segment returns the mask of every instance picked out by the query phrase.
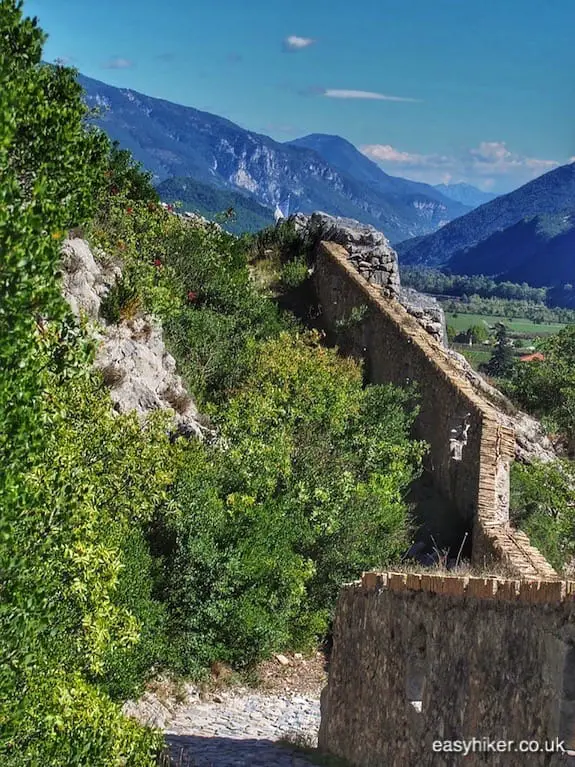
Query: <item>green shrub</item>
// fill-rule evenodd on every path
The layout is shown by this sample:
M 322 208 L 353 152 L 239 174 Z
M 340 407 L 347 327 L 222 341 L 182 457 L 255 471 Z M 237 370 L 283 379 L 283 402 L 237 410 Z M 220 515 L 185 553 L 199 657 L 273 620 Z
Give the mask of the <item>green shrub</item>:
M 37 767 L 44 764 L 53 767 L 68 767 L 72 765 L 96 767 L 154 767 L 163 739 L 159 734 L 145 729 L 122 715 L 119 708 L 80 675 L 67 675 L 51 667 L 46 674 L 40 667 L 35 674 L 26 677 L 24 686 L 19 690 L 23 709 L 27 714 L 19 720 L 17 741 L 12 743 L 3 739 L 8 733 L 4 730 L 0 753 L 4 767 Z
M 221 434 L 217 446 L 197 450 L 178 480 L 176 495 L 179 511 L 163 521 L 165 595 L 169 608 L 170 631 L 182 672 L 219 659 L 238 665 L 249 664 L 284 646 L 309 646 L 326 628 L 340 583 L 373 566 L 382 566 L 396 558 L 406 545 L 409 528 L 404 492 L 419 468 L 423 447 L 409 440 L 408 394 L 389 387 L 363 387 L 359 365 L 319 346 L 317 336 L 282 334 L 276 339 L 258 344 L 248 375 L 229 402 L 213 414 Z
M 308 279 L 308 268 L 306 262 L 302 258 L 298 258 L 285 264 L 282 268 L 280 274 L 280 282 L 283 287 L 289 290 L 297 288 Z
M 536 416 L 554 424 L 555 428 L 566 438 L 570 452 L 575 452 L 575 326 L 568 326 L 556 334 L 540 343 L 537 348 L 544 356 L 543 360 L 516 364 L 505 390 L 518 405 Z
M 510 511 L 511 521 L 527 533 L 533 545 L 537 547 L 553 566 L 561 570 L 568 565 L 572 565 L 572 560 L 575 554 L 575 471 L 571 461 L 557 461 L 548 463 L 538 462 L 531 465 L 513 464 L 511 471 L 511 490 Z
M 164 423 L 154 418 L 143 431 L 136 418 L 114 417 L 99 377 L 90 372 L 92 349 L 61 296 L 58 279 L 59 243 L 66 229 L 84 223 L 102 186 L 110 146 L 103 134 L 85 127 L 86 110 L 74 70 L 41 64 L 44 36 L 33 20 L 23 18 L 21 4 L 0 0 L 0 349 L 0 576 L 0 760 L 3 765 L 86 765 L 152 767 L 158 738 L 121 716 L 120 709 L 105 692 L 135 689 L 156 651 L 150 647 L 146 661 L 114 667 L 114 658 L 123 652 L 126 659 L 133 657 L 145 618 L 158 612 L 149 590 L 148 560 L 132 539 L 134 528 L 146 524 L 157 504 L 165 502 L 179 448 L 169 444 Z
M 256 234 L 252 241 L 252 246 L 258 256 L 261 257 L 265 256 L 265 251 L 272 251 L 279 254 L 284 263 L 294 260 L 302 256 L 307 256 L 307 248 L 300 235 L 297 231 L 292 221 L 284 220 L 279 222 L 274 226 L 269 227 Z
M 101 301 L 100 312 L 101 316 L 110 324 L 117 324 L 123 319 L 129 319 L 133 317 L 137 311 L 139 303 L 138 292 L 127 276 L 123 275 L 109 290 Z

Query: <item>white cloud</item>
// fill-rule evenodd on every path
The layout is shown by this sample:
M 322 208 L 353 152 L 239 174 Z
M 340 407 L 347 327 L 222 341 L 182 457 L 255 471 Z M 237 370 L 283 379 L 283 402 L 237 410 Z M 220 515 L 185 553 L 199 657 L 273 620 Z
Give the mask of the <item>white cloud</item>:
M 341 89 L 326 89 L 322 91 L 322 95 L 330 98 L 349 99 L 361 99 L 387 101 L 398 102 L 416 102 L 419 100 L 413 98 L 394 96 L 369 91 Z
M 302 37 L 295 35 L 291 35 L 286 37 L 283 42 L 285 50 L 292 51 L 296 51 L 304 49 L 310 46 L 316 42 L 313 38 Z
M 526 156 L 510 151 L 505 142 L 491 141 L 483 141 L 476 147 L 470 149 L 459 156 L 413 153 L 398 149 L 388 144 L 373 144 L 361 146 L 360 150 L 367 156 L 379 163 L 389 172 L 409 177 L 415 180 L 436 184 L 463 181 L 477 185 L 486 190 L 495 187 L 517 187 L 559 166 L 557 161 Z
M 114 57 L 104 64 L 103 63 L 103 68 L 108 69 L 125 69 L 130 68 L 134 65 L 132 61 L 121 57 Z
M 440 167 L 452 163 L 449 157 L 438 155 L 425 155 L 401 151 L 389 145 L 376 144 L 374 145 L 365 145 L 359 148 L 364 154 L 377 162 L 395 164 L 411 167 L 424 166 Z
M 510 151 L 505 142 L 480 142 L 479 147 L 469 150 L 470 163 L 476 173 L 489 175 L 498 174 L 507 174 L 515 170 L 523 170 L 532 172 L 534 177 L 557 167 L 561 164 L 553 160 L 548 160 L 523 156 Z

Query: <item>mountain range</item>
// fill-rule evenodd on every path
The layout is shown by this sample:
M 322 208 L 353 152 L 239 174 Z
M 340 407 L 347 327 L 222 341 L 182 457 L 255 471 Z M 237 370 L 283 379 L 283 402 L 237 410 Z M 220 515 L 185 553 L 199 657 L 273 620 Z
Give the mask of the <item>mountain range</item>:
M 519 281 L 526 281 L 534 285 L 555 285 L 569 273 L 569 282 L 575 281 L 575 261 L 569 256 L 575 206 L 575 163 L 554 169 L 506 195 L 498 197 L 448 224 L 437 232 L 397 244 L 396 248 L 403 263 L 446 268 L 457 273 L 475 274 L 479 273 Z
M 534 287 L 560 286 L 575 281 L 575 212 L 571 209 L 554 215 L 546 214 L 526 218 L 511 226 L 490 236 L 473 247 L 456 253 L 446 265 L 453 274 L 483 274 L 497 277 L 502 280 L 519 283 L 525 282 Z
M 169 178 L 190 178 L 198 182 L 243 193 L 265 207 L 273 207 L 289 198 L 291 212 L 301 211 L 307 213 L 319 210 L 371 224 L 384 232 L 392 243 L 429 233 L 468 211 L 468 207 L 445 196 L 432 186 L 390 176 L 345 140 L 335 136 L 312 135 L 292 142 L 280 143 L 264 135 L 249 131 L 224 118 L 205 112 L 106 84 L 80 75 L 79 81 L 85 90 L 87 105 L 101 109 L 94 121 L 125 148 L 152 173 L 159 184 Z
M 483 191 L 469 184 L 461 182 L 450 184 L 439 184 L 434 187 L 437 190 L 444 196 L 454 200 L 472 208 L 478 207 L 496 198 L 496 194 Z

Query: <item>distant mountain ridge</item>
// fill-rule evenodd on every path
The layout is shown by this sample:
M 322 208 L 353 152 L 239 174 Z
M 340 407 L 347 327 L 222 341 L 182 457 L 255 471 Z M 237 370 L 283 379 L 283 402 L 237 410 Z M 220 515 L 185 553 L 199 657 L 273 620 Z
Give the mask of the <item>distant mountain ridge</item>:
M 456 253 L 446 265 L 454 274 L 484 274 L 512 282 L 525 282 L 535 287 L 555 287 L 575 282 L 575 211 L 570 209 L 554 215 L 546 214 L 525 219 L 500 232 L 497 232 L 473 247 Z
M 449 200 L 454 200 L 449 196 L 444 194 L 435 186 L 389 175 L 377 164 L 361 152 L 350 142 L 336 135 L 320 134 L 311 134 L 288 142 L 291 145 L 314 150 L 334 167 L 363 183 L 368 183 L 386 193 L 400 196 L 415 195 L 419 194 L 444 204 Z M 454 209 L 463 212 L 461 208 Z
M 450 199 L 457 201 L 471 208 L 475 208 L 480 206 L 495 199 L 498 195 L 480 190 L 474 186 L 466 183 L 461 182 L 452 184 L 437 184 L 434 188 Z
M 479 258 L 478 251 L 472 250 L 498 233 L 523 222 L 526 225 L 514 231 L 523 238 L 531 225 L 533 232 L 541 231 L 542 219 L 535 225 L 529 223 L 530 219 L 547 215 L 553 218 L 575 210 L 575 164 L 569 164 L 555 169 L 541 176 L 510 193 L 485 204 L 448 224 L 438 231 L 423 237 L 397 244 L 396 248 L 403 263 L 431 266 L 442 266 L 456 264 L 460 272 L 467 268 L 476 268 Z M 513 232 L 506 238 L 506 250 L 500 251 L 501 259 L 497 265 L 498 273 L 507 272 L 506 258 L 516 258 Z
M 287 142 L 292 146 L 313 150 L 338 171 L 394 201 L 397 207 L 405 210 L 407 215 L 412 215 L 416 210 L 421 218 L 426 218 L 431 226 L 436 229 L 444 225 L 454 218 L 467 212 L 470 208 L 447 197 L 434 187 L 427 184 L 389 175 L 378 165 L 363 154 L 348 141 L 338 136 L 325 134 L 312 134 Z
M 379 169 L 381 183 L 368 184 L 358 178 L 362 171 L 351 163 L 345 171 L 335 167 L 315 150 L 293 142 L 281 144 L 266 136 L 245 130 L 225 118 L 141 94 L 129 89 L 117 88 L 80 75 L 79 82 L 85 88 L 87 104 L 106 108 L 95 122 L 153 173 L 158 183 L 172 177 L 188 178 L 223 189 L 236 189 L 250 195 L 261 205 L 272 208 L 290 195 L 292 211 L 312 212 L 318 210 L 368 223 L 383 231 L 392 242 L 426 234 L 467 211 L 466 207 L 443 196 L 431 187 L 395 179 L 396 191 L 386 191 L 382 179 L 389 178 Z M 354 149 L 361 163 L 370 161 Z

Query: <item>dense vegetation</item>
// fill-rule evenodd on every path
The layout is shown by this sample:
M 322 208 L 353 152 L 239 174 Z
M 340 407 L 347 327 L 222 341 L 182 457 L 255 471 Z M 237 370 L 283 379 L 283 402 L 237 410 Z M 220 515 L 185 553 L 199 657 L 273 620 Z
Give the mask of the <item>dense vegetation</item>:
M 575 446 L 575 326 L 568 326 L 557 334 L 539 343 L 538 348 L 545 358 L 532 363 L 515 365 L 503 385 L 507 391 L 520 406 L 544 420 L 551 432 L 559 433 L 565 436 L 571 453 Z
M 109 254 L 121 254 L 125 266 L 123 279 L 132 289 L 116 288 L 126 296 L 119 315 L 134 311 L 134 292 L 144 307 L 163 319 L 168 341 L 198 402 L 210 417 L 218 435 L 213 445 L 188 445 L 185 465 L 173 486 L 173 511 L 156 519 L 154 541 L 162 573 L 158 588 L 169 615 L 170 666 L 186 674 L 215 659 L 245 665 L 282 646 L 307 646 L 326 629 L 338 583 L 364 568 L 367 562 L 381 562 L 397 556 L 405 545 L 409 528 L 403 496 L 419 465 L 423 447 L 407 439 L 413 415 L 413 394 L 386 387 L 363 387 L 360 367 L 321 346 L 317 334 L 299 330 L 295 320 L 281 313 L 273 302 L 257 291 L 248 273 L 248 244 L 214 227 L 194 228 L 151 204 L 131 201 L 128 207 L 116 196 L 113 208 L 94 223 L 94 236 Z
M 518 284 L 507 282 L 498 282 L 486 275 L 469 275 L 451 274 L 435 269 L 416 266 L 402 265 L 400 269 L 402 284 L 422 292 L 445 296 L 445 295 L 458 297 L 469 296 L 477 296 L 483 298 L 496 298 L 517 300 L 535 303 L 544 303 L 547 296 L 547 288 L 532 288 L 526 283 Z
M 91 201 L 98 196 L 110 149 L 102 135 L 83 128 L 85 109 L 73 70 L 40 65 L 44 34 L 12 2 L 0 1 L 0 367 L 0 508 L 0 570 L 2 584 L 0 610 L 0 760 L 3 765 L 150 765 L 156 738 L 123 718 L 105 690 L 114 687 L 122 673 L 122 659 L 138 639 L 137 613 L 149 612 L 150 623 L 159 618 L 149 600 L 144 556 L 134 567 L 129 556 L 138 546 L 136 521 L 145 521 L 171 481 L 170 463 L 164 460 L 168 445 L 164 430 L 153 419 L 144 431 L 130 418 L 113 418 L 100 381 L 89 372 L 90 347 L 81 328 L 72 319 L 60 296 L 56 275 L 60 240 L 66 228 L 81 223 L 90 213 Z M 141 600 L 132 612 L 133 593 L 139 590 Z M 142 455 L 148 457 L 146 467 L 138 467 Z
M 196 230 L 160 207 L 150 181 L 123 151 L 86 125 L 88 116 L 74 70 L 40 64 L 44 35 L 12 0 L 0 0 L 0 458 L 3 469 L 0 479 L 0 761 L 6 766 L 152 767 L 160 745 L 157 736 L 121 716 L 119 703 L 137 692 L 153 669 L 194 674 L 216 659 L 243 667 L 275 649 L 308 646 L 326 631 L 338 584 L 368 567 L 383 566 L 403 551 L 410 530 L 404 492 L 420 467 L 423 446 L 408 438 L 415 407 L 412 392 L 362 385 L 361 367 L 326 348 L 254 287 L 248 270 L 248 244 L 212 227 Z M 94 351 L 88 327 L 75 319 L 61 297 L 58 273 L 61 240 L 69 228 L 79 227 L 112 258 L 123 259 L 123 278 L 108 294 L 104 306 L 107 317 L 117 322 L 150 311 L 162 319 L 169 342 L 192 392 L 212 422 L 213 438 L 202 443 L 173 436 L 168 414 L 150 416 L 143 426 L 134 415 L 115 415 L 101 376 L 91 368 Z M 302 270 L 299 262 L 286 271 L 288 287 Z
M 229 233 L 240 234 L 246 232 L 255 232 L 269 226 L 273 223 L 273 211 L 258 203 L 255 199 L 238 191 L 227 189 L 221 189 L 214 185 L 202 183 L 192 178 L 170 178 L 157 185 L 158 194 L 163 201 L 169 203 L 181 203 L 182 210 L 197 213 L 211 220 L 220 220 L 223 226 Z M 230 216 L 221 215 L 230 210 Z
M 571 579 L 574 573 L 575 541 L 575 468 L 571 460 L 560 460 L 549 463 L 537 462 L 531 465 L 513 464 L 511 474 L 510 518 L 512 523 L 525 531 L 532 542 L 558 571 L 565 571 Z

